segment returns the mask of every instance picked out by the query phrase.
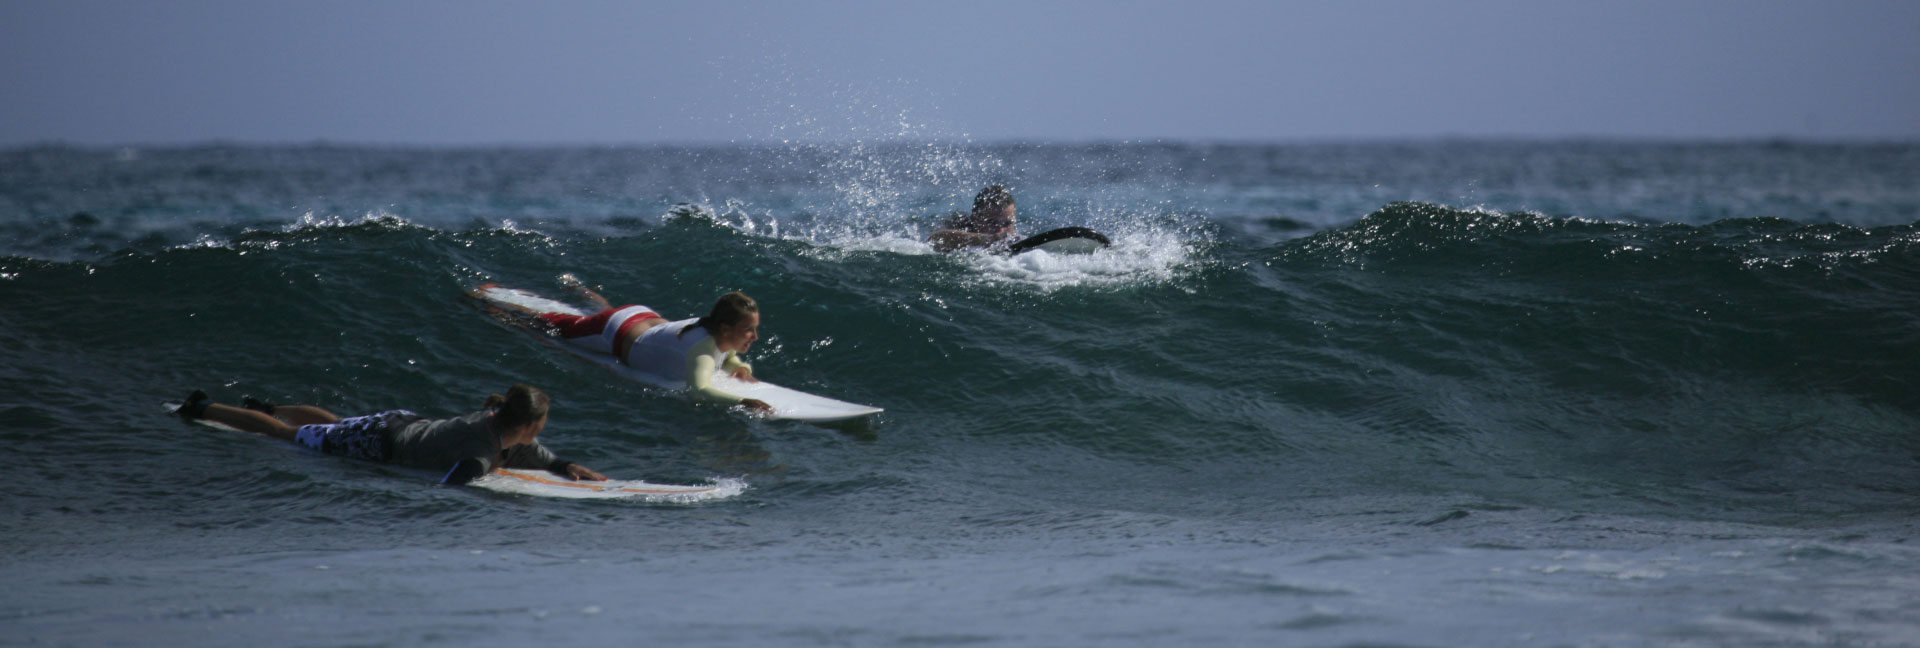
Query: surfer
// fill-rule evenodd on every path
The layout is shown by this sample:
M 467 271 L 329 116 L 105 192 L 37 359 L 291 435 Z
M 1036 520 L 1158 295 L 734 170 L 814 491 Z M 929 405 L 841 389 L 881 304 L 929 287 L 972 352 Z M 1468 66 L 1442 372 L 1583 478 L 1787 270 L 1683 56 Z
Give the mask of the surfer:
M 746 383 L 760 382 L 753 375 L 751 366 L 739 357 L 758 339 L 759 313 L 756 301 L 738 290 L 721 296 L 706 317 L 669 321 L 647 306 L 627 305 L 616 308 L 600 294 L 588 288 L 569 273 L 561 276 L 561 282 L 584 296 L 602 310 L 590 316 L 551 312 L 536 315 L 567 341 L 599 353 L 612 354 L 628 366 L 672 380 L 683 380 L 695 397 L 715 402 L 741 405 L 755 411 L 771 414 L 775 409 L 765 401 L 733 395 L 713 385 L 712 376 L 716 368 Z
M 992 185 L 982 189 L 976 196 L 972 211 L 967 214 L 957 214 L 943 222 L 940 227 L 928 237 L 928 241 L 937 252 L 950 252 L 967 247 L 991 247 L 1010 240 L 1016 230 L 1016 205 L 1012 193 L 1001 185 Z
M 542 390 L 523 384 L 515 384 L 505 393 L 488 396 L 480 411 L 452 419 L 431 420 L 407 410 L 392 410 L 344 419 L 324 409 L 308 405 L 276 405 L 247 398 L 244 408 L 215 403 L 203 392 L 196 389 L 176 412 L 187 419 L 204 419 L 246 431 L 281 439 L 328 454 L 446 472 L 442 484 L 463 485 L 498 468 L 539 468 L 573 479 L 604 481 L 606 477 L 586 467 L 560 459 L 536 440 L 546 424 L 551 400 Z

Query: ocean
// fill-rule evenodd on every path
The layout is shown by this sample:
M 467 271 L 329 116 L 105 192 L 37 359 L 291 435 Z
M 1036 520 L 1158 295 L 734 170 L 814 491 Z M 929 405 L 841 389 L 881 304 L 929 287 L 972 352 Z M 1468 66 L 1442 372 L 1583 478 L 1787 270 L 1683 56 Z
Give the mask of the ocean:
M 1920 143 L 1440 141 L 1266 144 L 861 142 L 692 146 L 433 149 L 338 145 L 87 148 L 54 145 L 0 150 L 0 468 L 0 645 L 389 646 L 564 643 L 723 646 L 1920 646 Z M 434 475 L 314 454 L 277 441 L 186 425 L 161 407 L 193 390 L 361 413 L 395 408 L 454 417 L 519 381 L 555 396 L 544 444 L 612 477 L 678 483 L 742 479 L 742 494 L 693 504 L 545 499 L 434 485 Z M 697 315 L 729 289 L 754 295 L 764 311 L 754 373 L 784 385 L 887 409 L 869 420 L 825 425 L 760 420 L 623 380 L 480 314 L 462 293 L 490 281 L 558 296 L 563 272 L 675 318 Z M 1024 233 L 1076 224 L 1108 233 L 1114 247 L 1088 255 L 932 253 L 923 236 L 987 183 L 1013 189 Z

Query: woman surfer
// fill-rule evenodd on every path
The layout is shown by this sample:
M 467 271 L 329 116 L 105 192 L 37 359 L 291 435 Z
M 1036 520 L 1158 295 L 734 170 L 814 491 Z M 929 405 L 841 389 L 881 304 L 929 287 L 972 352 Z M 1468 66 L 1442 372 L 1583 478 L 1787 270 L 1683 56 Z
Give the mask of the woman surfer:
M 597 314 L 535 313 L 569 342 L 600 353 L 612 354 L 629 366 L 671 380 L 683 380 L 694 396 L 710 401 L 741 405 L 762 413 L 772 413 L 772 406 L 763 401 L 732 394 L 713 386 L 712 375 L 717 368 L 744 382 L 757 382 L 750 365 L 739 358 L 757 340 L 760 317 L 757 302 L 738 290 L 721 296 L 706 317 L 669 321 L 648 307 L 636 305 L 616 306 L 569 274 L 560 276 L 562 283 L 579 292 L 601 309 Z
M 245 409 L 212 402 L 204 392 L 196 390 L 176 412 L 187 419 L 205 419 L 245 431 L 282 439 L 329 454 L 445 472 L 442 484 L 463 485 L 500 467 L 542 469 L 574 479 L 605 481 L 603 474 L 557 457 L 535 439 L 545 427 L 551 400 L 542 390 L 517 383 L 504 395 L 494 394 L 487 398 L 481 410 L 458 418 L 431 420 L 407 410 L 393 410 L 344 419 L 322 408 L 306 405 L 274 405 L 248 399 Z

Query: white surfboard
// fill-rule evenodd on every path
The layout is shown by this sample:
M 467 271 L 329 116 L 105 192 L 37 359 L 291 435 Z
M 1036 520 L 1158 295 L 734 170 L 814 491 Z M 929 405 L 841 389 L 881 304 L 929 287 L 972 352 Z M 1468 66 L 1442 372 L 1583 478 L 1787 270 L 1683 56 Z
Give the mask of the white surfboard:
M 572 480 L 541 470 L 515 469 L 501 469 L 473 481 L 469 485 L 498 492 L 546 497 L 577 499 L 617 499 L 664 503 L 690 503 L 729 498 L 743 493 L 747 486 L 743 480 L 729 478 L 717 479 L 707 485 L 684 485 L 658 484 L 636 480 L 618 480 L 596 481 Z
M 774 408 L 771 418 L 815 422 L 831 422 L 868 416 L 882 412 L 882 408 L 843 401 L 784 387 L 765 381 L 747 383 L 716 370 L 712 385 L 725 392 L 766 402 Z M 521 316 L 552 312 L 579 315 L 589 314 L 575 306 L 527 291 L 489 283 L 470 291 L 470 296 L 498 312 Z M 610 354 L 596 353 L 552 337 L 544 328 L 532 328 L 523 316 L 508 321 L 571 354 L 600 365 L 630 380 L 667 389 L 684 389 L 686 383 L 629 367 Z
M 511 494 L 570 499 L 611 499 L 634 500 L 656 503 L 691 503 L 731 498 L 744 492 L 748 486 L 743 480 L 730 478 L 715 479 L 704 485 L 659 484 L 636 480 L 576 481 L 543 470 L 511 469 L 504 468 L 472 481 L 468 485 L 492 491 Z M 214 429 L 245 434 L 242 430 L 212 420 L 194 419 L 192 423 Z M 172 413 L 180 407 L 180 402 L 161 403 L 165 412 Z

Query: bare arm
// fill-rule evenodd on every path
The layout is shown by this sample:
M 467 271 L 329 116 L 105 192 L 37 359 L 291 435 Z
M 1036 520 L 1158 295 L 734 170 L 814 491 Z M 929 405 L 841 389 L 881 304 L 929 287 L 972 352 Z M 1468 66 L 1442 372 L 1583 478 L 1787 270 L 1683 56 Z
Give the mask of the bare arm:
M 559 468 L 564 471 L 563 475 L 576 480 L 601 481 L 606 481 L 607 477 L 593 470 L 575 463 L 567 462 Z
M 929 236 L 929 242 L 937 252 L 949 252 L 968 247 L 984 247 L 992 244 L 999 239 L 992 235 L 976 233 L 953 229 L 940 229 Z

